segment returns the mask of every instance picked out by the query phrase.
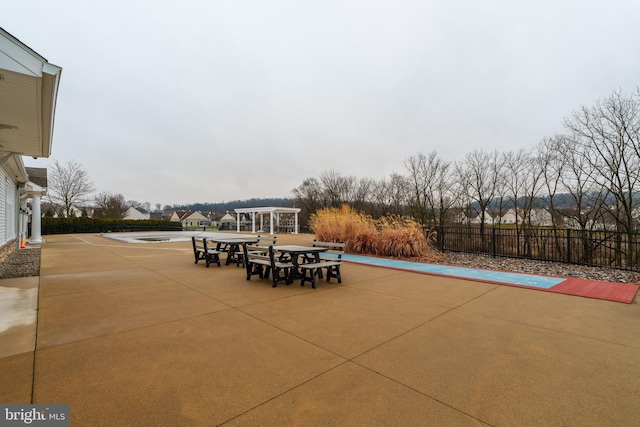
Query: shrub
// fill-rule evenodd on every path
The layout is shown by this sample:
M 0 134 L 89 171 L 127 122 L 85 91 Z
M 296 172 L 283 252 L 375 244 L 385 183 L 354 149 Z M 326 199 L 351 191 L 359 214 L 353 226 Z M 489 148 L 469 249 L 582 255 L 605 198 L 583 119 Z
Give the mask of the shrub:
M 167 231 L 182 230 L 182 223 L 160 220 L 127 220 L 111 219 L 89 218 L 77 218 L 75 217 L 63 218 L 42 217 L 42 235 L 53 234 L 82 233 L 117 232 L 122 231 Z

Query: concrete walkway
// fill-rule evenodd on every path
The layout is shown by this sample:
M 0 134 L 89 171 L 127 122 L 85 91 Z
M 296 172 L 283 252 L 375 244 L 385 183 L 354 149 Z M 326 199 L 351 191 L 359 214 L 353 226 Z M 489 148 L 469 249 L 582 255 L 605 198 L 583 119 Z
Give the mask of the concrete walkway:
M 498 425 L 502 426 L 605 425 L 640 425 L 640 310 L 637 303 L 624 304 L 348 263 L 343 265 L 343 285 L 321 281 L 315 290 L 297 285 L 272 287 L 268 280 L 246 280 L 242 268 L 194 265 L 190 243 L 127 244 L 93 235 L 49 235 L 42 247 L 41 277 L 0 281 L 0 287 L 16 301 L 33 301 L 34 289 L 39 289 L 37 323 L 32 312 L 6 323 L 0 335 L 0 403 L 69 403 L 72 426 L 350 425 Z M 278 243 L 309 243 L 311 236 L 278 235 Z

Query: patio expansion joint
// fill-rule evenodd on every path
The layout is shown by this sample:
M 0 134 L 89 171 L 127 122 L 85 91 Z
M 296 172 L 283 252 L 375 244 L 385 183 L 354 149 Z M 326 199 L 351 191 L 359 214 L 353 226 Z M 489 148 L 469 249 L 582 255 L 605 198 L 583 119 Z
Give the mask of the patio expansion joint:
M 237 311 L 234 307 L 229 307 L 224 309 L 206 312 L 174 319 L 140 326 L 136 327 L 88 337 L 45 347 L 36 347 L 34 352 L 46 350 L 52 348 L 62 347 L 79 343 L 88 342 L 97 339 L 102 339 L 106 337 L 110 337 L 156 327 L 164 325 L 168 325 L 193 319 L 214 314 L 222 313 L 230 311 Z
M 449 313 L 458 309 L 468 303 L 499 288 L 499 285 L 496 286 L 469 300 L 448 309 L 434 317 L 411 328 L 363 352 L 351 357 L 346 357 L 333 351 L 308 340 L 256 316 L 242 310 L 242 307 L 235 308 L 240 312 L 268 326 L 278 330 L 286 334 L 343 359 L 344 361 L 286 390 L 223 422 L 221 425 L 226 424 L 241 416 L 250 412 L 328 373 L 348 363 L 352 363 L 375 374 L 411 390 L 423 396 L 447 407 L 453 410 L 487 425 L 492 425 L 471 414 L 464 411 L 433 396 L 431 396 L 409 385 L 387 376 L 355 361 L 358 358 L 417 329 Z M 254 305 L 259 303 L 242 306 L 246 307 Z M 296 296 L 288 296 L 284 298 L 298 297 Z M 406 299 L 413 301 L 413 299 Z
M 442 400 L 438 398 L 425 393 L 424 392 L 409 385 L 399 381 L 382 373 L 372 369 L 366 366 L 353 362 L 360 367 L 380 376 L 401 386 L 411 390 L 431 400 L 449 408 L 455 411 L 471 418 L 485 425 L 493 427 L 494 425 L 487 422 L 468 412 L 464 411 L 457 407 Z
M 234 420 L 263 406 L 274 400 L 279 398 L 324 375 L 350 362 L 355 363 L 349 360 L 344 360 L 344 361 L 328 369 L 317 374 L 282 392 L 272 396 L 260 403 L 220 423 L 219 425 L 224 425 L 233 421 Z
M 127 261 L 132 264 L 137 268 L 144 270 L 155 276 L 168 280 L 170 282 L 195 292 L 209 299 L 217 302 L 229 308 L 234 308 L 223 301 L 215 298 L 205 293 L 198 289 L 192 287 L 174 278 L 158 272 L 125 256 L 113 251 L 108 251 L 113 255 Z M 131 249 L 131 248 L 148 250 L 149 249 L 168 251 L 188 252 L 186 249 L 180 248 L 160 248 L 138 247 L 130 245 L 103 245 L 90 242 L 75 236 L 79 240 L 93 246 L 104 248 L 124 248 Z
M 36 384 L 35 383 L 36 361 L 37 360 L 36 356 L 38 339 L 39 323 L 40 318 L 39 314 L 40 306 L 39 308 L 40 298 L 40 276 L 38 276 L 38 292 L 36 306 L 36 317 L 35 328 L 33 356 L 32 366 L 31 385 L 31 390 L 30 403 L 32 404 L 34 403 L 35 389 Z
M 386 297 L 392 297 L 404 300 L 428 305 L 438 307 L 444 307 L 448 309 L 453 309 L 461 307 L 466 304 L 492 291 L 500 288 L 500 284 L 490 283 L 486 283 L 493 286 L 491 289 L 485 292 L 459 304 L 453 307 L 448 305 L 433 303 L 423 300 L 416 298 L 412 298 L 404 297 L 383 292 L 375 290 L 368 289 L 364 289 L 353 285 L 353 283 L 348 284 L 342 284 L 341 286 L 352 289 L 360 291 L 368 292 L 374 294 L 380 295 Z M 361 283 L 360 281 L 355 283 Z
M 579 334 L 565 330 L 534 324 L 498 316 L 483 313 L 479 313 L 476 311 L 468 310 L 461 306 L 460 310 L 475 315 L 498 320 L 515 324 L 552 332 L 563 334 L 570 336 L 591 340 L 599 342 L 623 347 L 635 350 L 640 350 L 640 345 L 636 346 L 628 344 L 617 342 L 583 334 Z
M 422 327 L 454 311 L 461 309 L 465 305 L 494 291 L 494 290 L 499 289 L 499 285 L 496 286 L 476 296 L 453 307 L 448 307 L 445 311 L 415 326 L 408 329 L 400 334 L 386 340 L 354 357 L 355 358 L 362 356 L 376 349 L 410 333 L 417 329 Z M 411 299 L 407 300 L 416 301 Z M 421 301 L 417 301 L 420 302 L 425 302 Z

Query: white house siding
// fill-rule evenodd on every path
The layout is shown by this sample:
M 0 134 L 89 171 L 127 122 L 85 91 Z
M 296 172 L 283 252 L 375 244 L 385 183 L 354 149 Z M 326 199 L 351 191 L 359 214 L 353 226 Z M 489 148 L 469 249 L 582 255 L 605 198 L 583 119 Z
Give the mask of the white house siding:
M 9 240 L 7 236 L 7 223 L 6 206 L 6 183 L 8 179 L 5 172 L 0 167 L 0 246 L 5 244 Z
M 16 183 L 10 179 L 4 169 L 0 168 L 0 246 L 16 238 L 17 234 L 16 217 L 16 204 L 17 192 Z
M 124 219 L 133 220 L 149 220 L 150 218 L 150 213 L 145 211 L 147 213 L 143 213 L 138 210 L 138 209 L 131 207 L 130 207 L 125 214 Z
M 5 218 L 6 222 L 6 234 L 7 240 L 14 239 L 16 236 L 16 211 L 15 207 L 16 193 L 16 186 L 11 180 L 7 179 L 6 182 L 6 199 L 5 210 L 6 214 Z

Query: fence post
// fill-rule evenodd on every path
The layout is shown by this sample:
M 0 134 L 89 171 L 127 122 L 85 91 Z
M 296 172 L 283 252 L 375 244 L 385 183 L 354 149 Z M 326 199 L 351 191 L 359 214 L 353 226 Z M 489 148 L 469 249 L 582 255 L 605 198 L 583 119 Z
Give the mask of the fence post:
M 497 251 L 496 244 L 497 246 L 496 237 L 496 229 L 494 226 L 492 229 L 492 255 L 495 259 L 496 255 L 496 249 Z
M 566 231 L 567 237 L 567 263 L 571 263 L 571 229 L 569 228 L 567 228 L 567 233 Z

